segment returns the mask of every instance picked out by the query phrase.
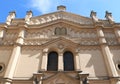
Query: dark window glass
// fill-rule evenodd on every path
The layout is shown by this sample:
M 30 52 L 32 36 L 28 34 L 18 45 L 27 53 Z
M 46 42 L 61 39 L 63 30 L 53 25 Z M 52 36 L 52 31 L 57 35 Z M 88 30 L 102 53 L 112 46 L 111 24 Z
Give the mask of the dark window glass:
M 118 68 L 120 71 L 120 64 L 118 64 Z
M 1 65 L 0 67 L 0 71 L 1 71 L 3 67 Z
M 74 60 L 73 55 L 70 51 L 66 51 L 64 54 L 64 71 L 73 71 L 74 69 Z
M 50 52 L 48 55 L 48 59 L 47 70 L 50 71 L 57 71 L 58 69 L 58 54 L 57 53 L 53 51 L 54 52 Z

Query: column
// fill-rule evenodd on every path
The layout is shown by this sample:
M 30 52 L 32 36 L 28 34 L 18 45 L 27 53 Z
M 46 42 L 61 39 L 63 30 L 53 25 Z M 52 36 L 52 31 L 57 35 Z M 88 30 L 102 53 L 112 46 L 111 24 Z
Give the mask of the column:
M 63 54 L 64 53 L 60 52 L 58 58 L 58 71 L 64 71 L 64 67 L 62 66 L 64 66 L 63 61 Z
M 112 56 L 112 55 L 108 46 L 106 40 L 104 36 L 104 34 L 102 30 L 102 27 L 98 26 L 100 27 L 97 27 L 97 33 L 99 38 L 99 42 L 101 47 L 104 58 L 106 66 L 108 71 L 109 77 L 114 77 L 112 78 L 117 77 L 118 77 L 118 75 L 113 61 Z M 112 83 L 110 84 L 116 84 L 114 83 L 110 82 Z
M 48 49 L 44 49 L 43 51 L 42 62 L 41 67 L 41 71 L 47 71 L 47 67 L 48 55 Z
M 24 26 L 22 26 L 19 28 L 18 37 L 15 44 L 14 45 L 12 53 L 7 67 L 6 70 L 4 77 L 6 79 L 12 79 L 14 74 L 15 70 L 19 57 L 21 53 L 20 54 L 21 50 L 21 46 L 23 43 L 24 34 L 25 30 Z M 12 81 L 7 81 L 3 84 L 12 84 L 10 82 Z
M 75 56 L 75 65 L 76 71 L 80 71 L 81 70 L 80 67 L 80 55 L 78 51 L 77 54 Z

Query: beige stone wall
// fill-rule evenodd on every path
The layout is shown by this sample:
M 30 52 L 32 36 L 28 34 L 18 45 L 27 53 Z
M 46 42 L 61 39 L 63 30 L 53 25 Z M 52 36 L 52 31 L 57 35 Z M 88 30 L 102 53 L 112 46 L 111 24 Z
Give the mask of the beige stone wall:
M 3 64 L 4 66 L 4 68 L 2 72 L 0 72 L 0 76 L 3 76 L 8 63 L 12 50 L 12 47 L 0 47 L 0 64 Z
M 107 80 L 98 80 L 94 81 L 90 81 L 90 84 L 109 84 L 111 83 Z
M 96 50 L 90 49 L 92 50 L 81 50 L 80 53 L 80 58 L 81 70 L 85 72 L 88 72 L 90 75 L 90 77 L 103 76 L 107 76 L 107 72 L 104 61 L 103 57 L 100 50 Z
M 33 76 L 33 73 L 38 71 L 38 70 L 40 66 L 39 62 L 41 59 L 41 55 L 40 50 L 32 49 L 27 48 L 27 49 L 22 48 L 21 56 L 20 57 L 15 71 L 14 76 L 15 77 L 20 77 L 27 78 L 28 76 L 28 78 Z
M 33 84 L 33 81 L 13 81 L 13 83 L 11 84 Z
M 116 48 L 118 49 L 112 49 L 111 47 L 111 51 L 113 58 L 113 60 L 117 70 L 117 71 L 120 76 L 120 71 L 117 67 L 117 64 L 120 64 L 120 49 Z

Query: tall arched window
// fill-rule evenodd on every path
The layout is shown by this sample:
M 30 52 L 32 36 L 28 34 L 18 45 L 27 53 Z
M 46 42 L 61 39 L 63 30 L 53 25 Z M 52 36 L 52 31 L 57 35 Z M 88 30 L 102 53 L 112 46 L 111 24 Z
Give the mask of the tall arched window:
M 49 53 L 48 56 L 48 57 L 47 70 L 50 71 L 57 71 L 58 69 L 58 53 L 53 51 Z
M 64 52 L 64 71 L 73 71 L 74 69 L 74 60 L 73 53 L 69 51 L 65 51 L 67 52 Z

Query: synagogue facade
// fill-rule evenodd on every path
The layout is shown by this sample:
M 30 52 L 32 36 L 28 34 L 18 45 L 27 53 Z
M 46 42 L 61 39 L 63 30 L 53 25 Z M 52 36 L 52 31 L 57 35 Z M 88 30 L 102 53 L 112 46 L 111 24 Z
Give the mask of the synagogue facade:
M 106 11 L 105 19 L 99 19 L 94 11 L 91 11 L 90 17 L 87 17 L 71 13 L 66 11 L 66 7 L 61 5 L 57 7 L 57 11 L 50 13 L 38 16 L 33 16 L 32 11 L 27 11 L 25 18 L 16 18 L 16 12 L 10 12 L 7 18 L 5 23 L 0 23 L 0 84 L 120 84 L 120 27 L 120 23 L 115 22 L 110 12 Z

